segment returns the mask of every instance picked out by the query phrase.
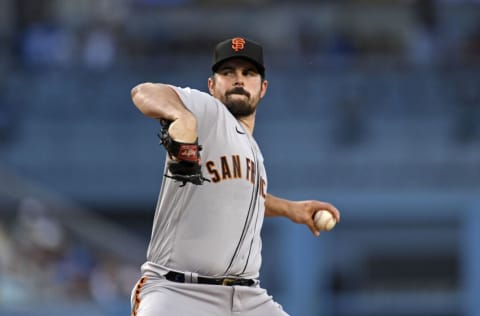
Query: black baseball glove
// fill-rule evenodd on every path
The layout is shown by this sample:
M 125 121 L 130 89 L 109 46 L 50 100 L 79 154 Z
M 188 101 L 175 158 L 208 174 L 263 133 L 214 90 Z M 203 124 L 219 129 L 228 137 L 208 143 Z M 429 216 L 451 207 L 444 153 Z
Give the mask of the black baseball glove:
M 162 127 L 159 134 L 160 142 L 166 149 L 171 159 L 168 163 L 168 168 L 170 175 L 165 173 L 165 177 L 173 179 L 182 183 L 181 187 L 185 186 L 188 181 L 196 185 L 201 185 L 205 181 L 211 182 L 210 180 L 202 176 L 200 161 L 200 152 L 203 148 L 198 143 L 198 139 L 193 143 L 183 143 L 173 140 L 169 134 L 168 129 L 171 122 L 162 121 Z

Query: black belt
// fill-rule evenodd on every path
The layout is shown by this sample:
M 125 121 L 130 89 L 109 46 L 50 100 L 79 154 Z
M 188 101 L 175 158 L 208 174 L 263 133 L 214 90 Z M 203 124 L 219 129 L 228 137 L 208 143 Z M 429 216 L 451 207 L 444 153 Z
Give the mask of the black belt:
M 196 282 L 185 282 L 185 274 L 172 271 L 169 271 L 165 276 L 167 280 L 180 283 L 189 283 L 208 284 L 215 285 L 234 286 L 238 285 L 243 286 L 251 286 L 256 282 L 252 279 L 228 278 L 218 278 L 202 277 L 198 276 L 196 279 Z

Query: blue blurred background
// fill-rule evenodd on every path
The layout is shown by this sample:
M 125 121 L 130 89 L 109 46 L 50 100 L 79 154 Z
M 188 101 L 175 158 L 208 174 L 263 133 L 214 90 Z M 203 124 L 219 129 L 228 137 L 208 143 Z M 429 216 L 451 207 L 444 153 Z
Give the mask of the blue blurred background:
M 270 89 L 259 109 L 255 135 L 262 148 L 269 176 L 269 192 L 291 199 L 318 199 L 333 202 L 342 212 L 342 221 L 333 231 L 314 238 L 307 228 L 279 218 L 267 219 L 264 228 L 264 259 L 261 282 L 291 315 L 354 316 L 392 315 L 397 316 L 480 316 L 480 1 L 468 0 L 330 0 L 317 1 L 229 0 L 0 0 L 0 315 L 87 315 L 94 316 L 129 315 L 129 296 L 144 261 L 157 195 L 160 187 L 165 152 L 156 139 L 158 123 L 142 116 L 130 102 L 130 88 L 143 81 L 164 82 L 206 90 L 212 47 L 218 41 L 237 34 L 263 43 Z

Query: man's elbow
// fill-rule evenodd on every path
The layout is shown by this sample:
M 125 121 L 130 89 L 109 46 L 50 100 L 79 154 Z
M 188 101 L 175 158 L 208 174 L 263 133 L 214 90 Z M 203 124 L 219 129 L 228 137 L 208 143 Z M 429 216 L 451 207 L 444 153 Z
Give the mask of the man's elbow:
M 150 82 L 144 82 L 146 83 L 142 83 L 138 84 L 131 89 L 131 97 L 133 101 L 137 95 L 144 89 L 148 86 L 153 84 Z
M 148 99 L 146 95 L 149 88 L 148 86 L 153 84 L 148 82 L 146 83 L 142 83 L 137 85 L 131 89 L 131 98 L 133 103 L 143 114 L 147 116 L 151 116 L 153 111 L 149 105 Z

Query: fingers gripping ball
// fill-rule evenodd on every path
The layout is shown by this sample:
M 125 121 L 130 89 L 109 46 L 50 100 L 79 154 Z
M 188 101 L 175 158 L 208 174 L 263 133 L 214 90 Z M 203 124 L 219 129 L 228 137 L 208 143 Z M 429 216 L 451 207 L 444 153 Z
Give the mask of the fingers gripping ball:
M 200 161 L 200 152 L 202 148 L 198 144 L 198 140 L 193 143 L 183 143 L 173 140 L 170 136 L 168 132 L 169 123 L 163 125 L 163 127 L 160 132 L 159 137 L 162 144 L 166 149 L 171 159 L 168 163 L 168 168 L 170 175 L 166 174 L 165 177 L 173 179 L 182 183 L 182 187 L 188 182 L 192 183 L 196 185 L 201 185 L 205 181 L 211 181 L 202 176 Z
M 325 210 L 318 210 L 314 215 L 314 223 L 316 228 L 321 231 L 328 231 L 334 228 L 336 224 L 336 220 L 335 219 L 331 213 Z

